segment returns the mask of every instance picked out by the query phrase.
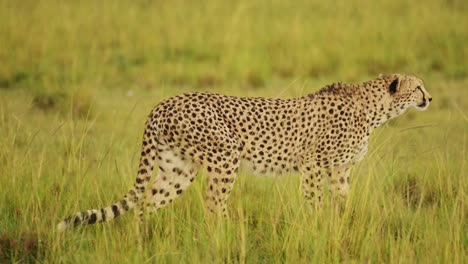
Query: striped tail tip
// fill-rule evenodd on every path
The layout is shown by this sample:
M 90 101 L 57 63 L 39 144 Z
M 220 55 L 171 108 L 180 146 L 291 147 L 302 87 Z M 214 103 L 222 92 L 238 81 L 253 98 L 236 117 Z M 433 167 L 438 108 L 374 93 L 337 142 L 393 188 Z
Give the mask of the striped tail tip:
M 67 225 L 65 221 L 61 221 L 57 226 L 57 231 L 60 233 L 64 232 L 67 228 Z

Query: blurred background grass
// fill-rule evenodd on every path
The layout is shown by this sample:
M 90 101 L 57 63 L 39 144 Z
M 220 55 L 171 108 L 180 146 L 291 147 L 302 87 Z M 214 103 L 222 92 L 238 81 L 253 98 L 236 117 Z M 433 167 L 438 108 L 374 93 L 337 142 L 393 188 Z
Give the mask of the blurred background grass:
M 357 1 L 337 2 L 303 1 L 292 3 L 285 1 L 154 1 L 40 1 L 1 1 L 0 16 L 1 51 L 0 82 L 2 87 L 28 87 L 32 89 L 52 89 L 53 85 L 64 89 L 90 82 L 100 88 L 125 88 L 132 87 L 159 88 L 162 84 L 201 88 L 231 84 L 264 87 L 277 79 L 314 78 L 332 78 L 342 80 L 361 80 L 365 76 L 373 76 L 382 72 L 411 72 L 423 75 L 440 74 L 445 78 L 460 79 L 467 76 L 468 47 L 467 20 L 468 4 L 464 1 L 452 1 L 430 0 L 420 4 L 403 1 Z
M 87 262 L 247 262 L 251 263 L 300 262 L 412 262 L 463 263 L 466 258 L 467 236 L 466 172 L 468 124 L 468 2 L 455 0 L 401 1 L 245 1 L 62 1 L 0 0 L 0 261 Z M 133 216 L 126 216 L 112 223 L 58 235 L 51 230 L 61 218 L 76 211 L 109 204 L 127 191 L 135 176 L 143 126 L 147 114 L 156 103 L 172 95 L 190 91 L 207 91 L 242 96 L 262 96 L 288 98 L 313 92 L 333 81 L 359 82 L 374 78 L 378 73 L 411 73 L 423 78 L 434 100 L 427 112 L 411 111 L 387 124 L 372 136 L 369 155 L 353 172 L 352 191 L 343 215 L 330 205 L 320 214 L 308 211 L 300 192 L 298 175 L 282 178 L 257 178 L 242 172 L 230 200 L 231 220 L 213 225 L 206 224 L 203 208 L 204 177 L 199 177 L 193 187 L 154 219 L 154 235 L 143 242 Z

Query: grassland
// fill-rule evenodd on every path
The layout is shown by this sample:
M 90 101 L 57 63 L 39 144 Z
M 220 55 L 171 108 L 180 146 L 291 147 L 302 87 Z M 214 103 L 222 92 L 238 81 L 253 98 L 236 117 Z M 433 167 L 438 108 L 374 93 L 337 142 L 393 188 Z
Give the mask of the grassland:
M 389 263 L 466 263 L 467 236 L 468 65 L 468 6 L 466 1 L 426 1 L 422 4 L 404 1 L 343 1 L 331 4 L 325 1 L 172 1 L 77 1 L 71 4 L 60 1 L 0 1 L 0 262 L 94 263 L 219 263 L 223 262 L 264 263 L 382 262 Z M 241 172 L 229 201 L 230 219 L 215 222 L 203 210 L 204 177 L 203 171 L 185 194 L 151 220 L 153 232 L 142 234 L 132 212 L 113 222 L 57 234 L 54 230 L 56 222 L 75 211 L 106 205 L 118 199 L 130 188 L 136 174 L 143 123 L 150 109 L 164 98 L 187 91 L 207 91 L 243 96 L 272 96 L 286 98 L 308 94 L 333 81 L 359 82 L 372 78 L 380 72 L 407 72 L 423 77 L 434 100 L 429 110 L 424 112 L 411 111 L 374 132 L 367 158 L 353 170 L 351 193 L 343 211 L 328 201 L 320 212 L 310 210 L 301 197 L 298 174 L 287 177 L 257 177 Z

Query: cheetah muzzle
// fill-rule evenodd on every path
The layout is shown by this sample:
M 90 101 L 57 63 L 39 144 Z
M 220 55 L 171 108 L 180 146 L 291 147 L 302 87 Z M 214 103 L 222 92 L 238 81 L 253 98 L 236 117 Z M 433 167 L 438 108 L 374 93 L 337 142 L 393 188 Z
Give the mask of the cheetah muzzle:
M 402 114 L 409 108 L 427 109 L 432 98 L 425 89 L 423 81 L 415 76 L 400 74 L 388 74 L 360 84 L 333 83 L 308 96 L 293 99 L 245 98 L 207 93 L 189 93 L 173 97 L 159 103 L 150 113 L 145 125 L 141 155 L 137 178 L 131 190 L 119 201 L 107 207 L 79 212 L 59 223 L 58 229 L 63 230 L 69 227 L 109 221 L 139 205 L 139 214 L 142 219 L 147 212 L 152 213 L 169 204 L 189 187 L 201 168 L 205 168 L 207 181 L 206 200 L 206 209 L 216 214 L 227 215 L 226 201 L 233 187 L 241 160 L 257 174 L 282 174 L 297 170 L 301 175 L 302 191 L 306 200 L 314 207 L 321 206 L 323 181 L 328 181 L 328 187 L 332 194 L 339 197 L 346 197 L 349 187 L 351 166 L 362 160 L 366 154 L 370 134 L 383 123 Z M 150 186 L 153 171 L 158 172 Z

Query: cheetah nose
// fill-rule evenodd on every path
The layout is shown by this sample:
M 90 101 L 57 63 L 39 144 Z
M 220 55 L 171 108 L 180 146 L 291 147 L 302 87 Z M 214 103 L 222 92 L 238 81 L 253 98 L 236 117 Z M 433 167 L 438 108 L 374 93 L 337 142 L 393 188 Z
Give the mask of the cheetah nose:
M 428 99 L 430 103 L 431 101 L 432 103 L 432 97 L 431 97 Z

